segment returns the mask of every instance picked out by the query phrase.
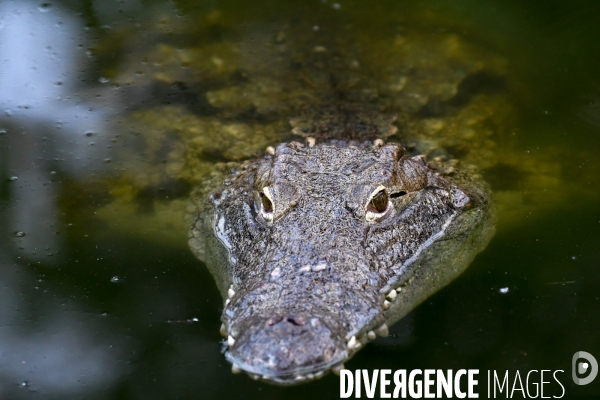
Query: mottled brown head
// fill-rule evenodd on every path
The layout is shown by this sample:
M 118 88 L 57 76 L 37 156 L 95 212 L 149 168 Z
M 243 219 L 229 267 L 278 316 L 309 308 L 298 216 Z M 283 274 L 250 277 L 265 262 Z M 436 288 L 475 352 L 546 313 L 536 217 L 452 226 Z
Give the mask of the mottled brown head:
M 485 190 L 479 185 L 457 179 L 452 183 L 428 167 L 425 157 L 410 157 L 399 144 L 385 144 L 381 141 L 363 143 L 332 140 L 321 143 L 285 143 L 261 159 L 248 164 L 225 185 L 211 193 L 209 212 L 199 216 L 192 229 L 192 249 L 206 261 L 226 299 L 222 329 L 228 343 L 227 357 L 235 371 L 242 370 L 257 378 L 280 384 L 292 384 L 309 380 L 338 367 L 378 333 L 386 334 L 386 328 L 460 273 L 492 235 L 493 225 Z M 199 249 L 199 237 L 204 237 L 202 253 Z

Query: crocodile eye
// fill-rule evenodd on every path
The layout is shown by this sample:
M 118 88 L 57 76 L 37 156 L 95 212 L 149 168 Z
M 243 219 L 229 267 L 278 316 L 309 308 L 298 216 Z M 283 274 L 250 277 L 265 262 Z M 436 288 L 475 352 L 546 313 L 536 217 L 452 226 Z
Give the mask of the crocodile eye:
M 365 216 L 368 222 L 372 222 L 380 220 L 386 214 L 389 209 L 389 198 L 385 186 L 379 186 L 372 192 L 370 197 L 365 207 Z
M 273 197 L 270 188 L 265 186 L 262 191 L 258 193 L 259 195 L 259 200 L 260 212 L 262 216 L 267 222 L 272 223 L 274 218 L 274 208 Z
M 273 211 L 273 205 L 271 200 L 266 196 L 264 192 L 260 192 L 260 194 L 262 205 L 263 211 L 266 213 L 272 213 Z
M 383 190 L 382 190 L 372 197 L 370 204 L 370 205 L 376 212 L 380 213 L 384 212 L 387 208 L 388 204 L 388 198 L 387 193 Z

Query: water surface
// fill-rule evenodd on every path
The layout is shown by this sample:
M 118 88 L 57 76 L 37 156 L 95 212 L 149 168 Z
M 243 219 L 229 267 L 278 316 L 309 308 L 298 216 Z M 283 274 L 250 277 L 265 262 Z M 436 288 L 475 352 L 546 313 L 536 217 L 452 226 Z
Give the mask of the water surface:
M 434 62 L 464 54 L 465 74 L 483 64 L 494 79 L 472 80 L 470 108 L 455 103 L 448 118 L 437 109 L 428 111 L 419 129 L 433 129 L 431 122 L 446 124 L 447 132 L 464 133 L 469 120 L 475 126 L 472 146 L 452 154 L 479 169 L 495 191 L 499 214 L 497 234 L 464 274 L 393 327 L 389 338 L 377 339 L 347 364 L 347 368 L 521 370 L 560 369 L 569 398 L 600 395 L 600 381 L 578 388 L 570 379 L 572 354 L 582 349 L 600 357 L 600 274 L 599 149 L 600 139 L 600 55 L 597 37 L 599 6 L 592 2 L 426 2 L 383 1 L 376 3 L 316 1 L 300 6 L 270 1 L 19 1 L 5 0 L 0 7 L 0 398 L 229 398 L 243 394 L 248 398 L 339 398 L 339 380 L 334 376 L 294 389 L 273 387 L 232 373 L 221 352 L 220 321 L 222 301 L 210 274 L 188 249 L 185 213 L 189 191 L 209 179 L 216 168 L 248 157 L 267 146 L 290 137 L 288 122 L 260 117 L 278 113 L 297 98 L 264 85 L 245 97 L 229 87 L 245 87 L 247 71 L 274 71 L 268 79 L 279 79 L 278 68 L 263 64 L 285 40 L 310 43 L 317 36 L 326 50 L 343 43 L 341 54 L 360 54 L 373 82 L 380 84 L 401 69 L 402 54 L 433 54 L 431 67 L 452 91 L 464 78 L 439 72 Z M 418 89 L 444 94 L 431 74 Z M 412 52 L 383 52 L 391 42 Z M 450 54 L 453 43 L 463 51 Z

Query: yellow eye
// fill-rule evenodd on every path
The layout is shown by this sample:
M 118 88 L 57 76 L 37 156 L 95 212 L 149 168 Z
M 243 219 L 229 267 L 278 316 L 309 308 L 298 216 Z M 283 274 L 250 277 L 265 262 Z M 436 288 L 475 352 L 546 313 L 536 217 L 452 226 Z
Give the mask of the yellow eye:
M 388 197 L 387 193 L 383 190 L 379 192 L 371 199 L 370 205 L 373 210 L 371 210 L 378 213 L 382 213 L 387 210 L 388 204 Z
M 260 192 L 260 195 L 262 203 L 263 211 L 266 213 L 272 213 L 273 211 L 273 205 L 270 199 L 266 196 L 264 192 Z

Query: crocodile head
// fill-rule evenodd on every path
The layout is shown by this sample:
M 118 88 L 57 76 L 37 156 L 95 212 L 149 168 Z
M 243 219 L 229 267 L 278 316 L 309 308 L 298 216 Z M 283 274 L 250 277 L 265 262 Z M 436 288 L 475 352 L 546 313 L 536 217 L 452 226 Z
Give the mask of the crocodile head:
M 410 157 L 400 145 L 380 141 L 359 142 L 332 140 L 316 144 L 310 139 L 306 144 L 295 142 L 280 145 L 261 159 L 246 163 L 221 187 L 210 193 L 208 210 L 198 214 L 191 232 L 190 245 L 210 268 L 225 299 L 222 333 L 227 339 L 226 357 L 232 363 L 234 372 L 243 371 L 255 378 L 285 385 L 308 381 L 337 370 L 376 334 L 386 335 L 388 326 L 402 317 L 427 297 L 457 276 L 487 243 L 493 232 L 493 215 L 485 185 L 458 173 L 451 178 L 442 176 L 430 167 L 423 156 Z

